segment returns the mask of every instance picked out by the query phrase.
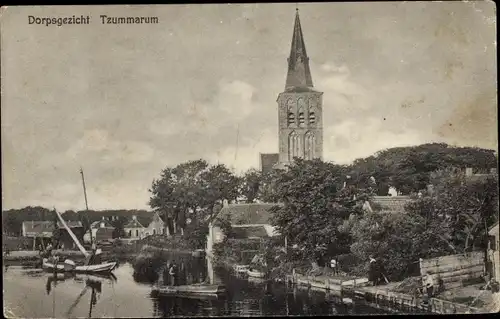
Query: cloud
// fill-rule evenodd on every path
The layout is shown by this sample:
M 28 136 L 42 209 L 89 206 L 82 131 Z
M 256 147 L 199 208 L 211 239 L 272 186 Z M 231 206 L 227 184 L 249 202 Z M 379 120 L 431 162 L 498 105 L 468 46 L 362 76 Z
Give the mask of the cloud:
M 178 134 L 185 134 L 189 132 L 202 132 L 206 136 L 216 136 L 221 127 L 229 125 L 235 127 L 239 124 L 244 122 L 251 114 L 259 111 L 259 107 L 253 102 L 253 97 L 256 90 L 252 85 L 240 80 L 231 80 L 229 81 L 222 81 L 218 83 L 217 91 L 211 99 L 207 102 L 193 101 L 177 114 L 170 114 L 165 118 L 155 119 L 151 122 L 150 131 L 155 134 L 163 136 L 170 136 Z
M 154 149 L 146 143 L 132 140 L 128 141 L 120 141 L 112 138 L 106 130 L 96 129 L 91 130 L 86 130 L 81 138 L 67 150 L 66 155 L 71 159 L 75 160 L 82 157 L 91 156 L 98 158 L 103 162 L 121 161 L 131 163 L 137 163 L 148 162 L 154 156 Z
M 267 129 L 260 132 L 260 135 L 254 139 L 246 138 L 247 142 L 240 146 L 228 147 L 208 156 L 208 160 L 213 163 L 224 163 L 229 167 L 233 169 L 237 174 L 252 168 L 259 168 L 259 153 L 277 153 L 278 140 L 276 131 L 271 129 Z
M 384 122 L 376 118 L 369 118 L 357 120 L 346 120 L 337 125 L 329 127 L 325 130 L 324 137 L 325 159 L 341 164 L 347 164 L 358 158 L 362 158 L 372 155 L 378 151 L 392 147 L 416 145 L 422 143 L 422 139 L 416 131 L 408 130 L 398 133 L 393 132 L 385 128 Z

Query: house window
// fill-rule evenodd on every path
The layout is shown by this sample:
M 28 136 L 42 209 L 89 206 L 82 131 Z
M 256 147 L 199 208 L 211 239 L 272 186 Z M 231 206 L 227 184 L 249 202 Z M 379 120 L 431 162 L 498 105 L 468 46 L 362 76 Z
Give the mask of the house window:
M 315 119 L 315 114 L 314 112 L 310 112 L 309 117 L 309 123 L 311 124 L 315 124 L 316 118 Z
M 156 235 L 156 229 L 153 229 L 153 235 Z
M 139 230 L 136 229 L 136 237 L 139 237 Z
M 132 236 L 132 232 L 133 231 L 129 230 L 128 235 L 130 238 Z
M 294 113 L 290 112 L 288 114 L 288 125 L 291 125 L 295 123 L 295 117 Z

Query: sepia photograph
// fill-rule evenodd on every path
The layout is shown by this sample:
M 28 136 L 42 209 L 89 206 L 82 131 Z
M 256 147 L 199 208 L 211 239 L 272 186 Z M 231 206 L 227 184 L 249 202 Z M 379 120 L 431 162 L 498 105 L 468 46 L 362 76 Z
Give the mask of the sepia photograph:
M 496 8 L 493 1 L 338 2 L 117 5 L 5 6 L 0 7 L 3 313 L 6 318 L 122 318 L 472 314 L 500 312 L 500 289 Z

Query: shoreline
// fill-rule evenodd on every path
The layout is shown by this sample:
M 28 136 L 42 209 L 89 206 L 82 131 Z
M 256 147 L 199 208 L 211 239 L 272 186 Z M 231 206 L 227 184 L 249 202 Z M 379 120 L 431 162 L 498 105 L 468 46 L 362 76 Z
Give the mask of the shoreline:
M 485 307 L 472 307 L 465 304 L 449 301 L 437 298 L 431 298 L 425 306 L 423 296 L 412 296 L 406 293 L 394 292 L 391 289 L 401 282 L 395 282 L 387 285 L 375 286 L 369 286 L 368 278 L 362 278 L 356 277 L 352 279 L 347 279 L 324 276 L 303 275 L 298 273 L 293 274 L 288 274 L 280 278 L 266 279 L 276 282 L 283 282 L 288 286 L 297 288 L 323 292 L 329 295 L 344 297 L 345 296 L 361 299 L 370 304 L 388 309 L 393 309 L 390 311 L 399 311 L 403 310 L 416 312 L 421 311 L 437 314 L 478 313 L 489 313 Z M 233 264 L 226 260 L 218 260 L 218 266 L 223 267 L 235 274 L 233 267 L 237 264 Z M 253 277 L 245 277 L 246 281 Z

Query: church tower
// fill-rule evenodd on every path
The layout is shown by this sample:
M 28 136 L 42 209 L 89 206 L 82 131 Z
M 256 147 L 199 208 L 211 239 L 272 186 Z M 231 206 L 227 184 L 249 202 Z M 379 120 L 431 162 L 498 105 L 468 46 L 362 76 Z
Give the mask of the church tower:
M 277 101 L 278 105 L 279 127 L 279 167 L 291 163 L 294 157 L 302 158 L 308 160 L 317 158 L 322 159 L 323 155 L 322 99 L 323 93 L 314 90 L 304 39 L 301 27 L 298 9 L 297 9 L 295 20 L 290 53 L 288 60 L 288 69 L 284 91 L 278 95 Z

